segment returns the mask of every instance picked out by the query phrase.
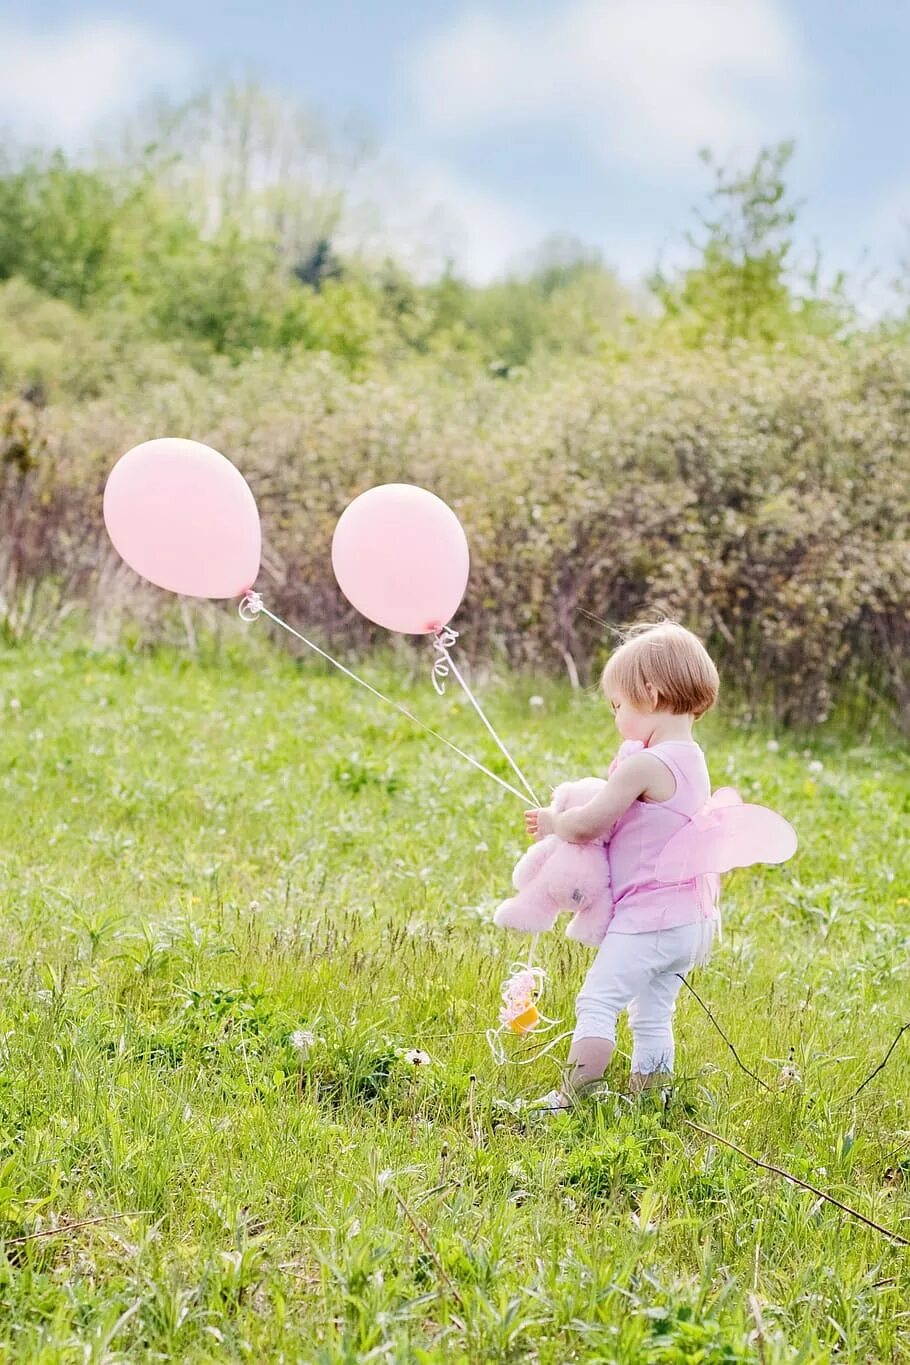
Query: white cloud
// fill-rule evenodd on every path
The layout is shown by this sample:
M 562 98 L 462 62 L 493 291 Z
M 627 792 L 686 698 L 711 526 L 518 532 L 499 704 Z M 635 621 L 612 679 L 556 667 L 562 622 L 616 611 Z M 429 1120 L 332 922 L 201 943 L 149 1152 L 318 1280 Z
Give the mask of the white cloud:
M 434 220 L 444 230 L 443 242 L 447 255 L 458 262 L 468 278 L 478 283 L 486 283 L 513 267 L 520 257 L 538 245 L 546 231 L 536 219 L 508 201 L 467 182 L 440 167 L 424 170 L 422 177 L 423 194 L 433 206 Z
M 498 17 L 493 11 L 469 10 L 410 52 L 409 83 L 424 123 L 438 133 L 460 134 L 531 123 L 569 128 L 611 160 L 622 160 L 664 174 L 682 166 L 689 171 L 699 146 L 741 150 L 788 133 L 805 122 L 804 96 L 811 76 L 779 0 L 566 0 L 543 17 Z
M 0 24 L 0 123 L 13 127 L 22 137 L 50 137 L 69 148 L 78 147 L 93 134 L 103 130 L 103 120 L 128 108 L 141 96 L 159 88 L 168 88 L 185 80 L 191 70 L 190 58 L 182 48 L 139 25 L 115 20 L 85 20 L 66 29 L 41 31 L 6 23 Z
M 348 187 L 348 209 L 339 242 L 343 247 L 370 254 L 390 252 L 420 278 L 436 276 L 449 260 L 455 261 L 460 272 L 475 283 L 484 284 L 507 271 L 542 240 L 547 231 L 546 224 L 500 197 L 480 188 L 440 163 L 385 152 L 362 168 Z
M 513 271 L 522 272 L 547 239 L 565 235 L 567 226 L 557 202 L 544 212 L 531 212 L 515 202 L 490 191 L 444 163 L 389 148 L 361 166 L 345 186 L 345 207 L 335 244 L 354 255 L 377 258 L 390 254 L 420 280 L 436 279 L 450 261 L 471 283 L 485 285 Z M 682 262 L 688 250 L 674 241 L 669 224 L 652 224 L 638 230 L 618 215 L 603 224 L 602 233 L 582 239 L 588 246 L 600 249 L 606 262 L 628 286 L 638 286 L 661 259 L 665 267 Z

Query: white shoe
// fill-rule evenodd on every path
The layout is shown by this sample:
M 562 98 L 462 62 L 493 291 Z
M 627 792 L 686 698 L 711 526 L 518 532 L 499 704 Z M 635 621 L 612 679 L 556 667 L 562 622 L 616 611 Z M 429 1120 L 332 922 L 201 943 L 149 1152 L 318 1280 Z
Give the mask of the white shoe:
M 543 1113 L 552 1114 L 560 1112 L 566 1112 L 572 1107 L 571 1100 L 562 1092 L 554 1089 L 538 1099 L 528 1103 L 528 1109 Z

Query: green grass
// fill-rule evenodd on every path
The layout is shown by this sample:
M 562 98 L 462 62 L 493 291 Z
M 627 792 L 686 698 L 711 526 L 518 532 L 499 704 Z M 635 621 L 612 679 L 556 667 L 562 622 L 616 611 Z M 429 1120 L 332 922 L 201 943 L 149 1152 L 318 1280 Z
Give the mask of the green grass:
M 344 680 L 271 654 L 258 634 L 246 652 L 188 660 L 12 650 L 0 662 L 2 1016 L 0 1020 L 0 1359 L 35 1362 L 201 1360 L 655 1362 L 896 1361 L 910 1358 L 910 1253 L 684 1125 L 688 1116 L 910 1236 L 910 1034 L 855 1103 L 843 1102 L 876 1064 L 906 1017 L 910 910 L 907 840 L 910 787 L 906 747 L 842 734 L 797 736 L 710 716 L 702 732 L 714 779 L 787 812 L 801 835 L 801 852 L 787 868 L 736 874 L 727 881 L 725 941 L 695 984 L 770 1093 L 739 1071 L 711 1024 L 685 991 L 678 1010 L 679 1089 L 669 1112 L 613 1101 L 550 1121 L 524 1118 L 512 1102 L 555 1084 L 555 1062 L 496 1069 L 482 1032 L 496 1017 L 499 983 L 524 944 L 489 925 L 522 844 L 520 804 Z M 519 679 L 486 692 L 490 711 L 539 787 L 604 768 L 615 745 L 611 719 L 597 700 Z M 387 669 L 375 675 L 429 720 L 500 768 L 476 720 L 451 691 L 441 702 L 424 679 L 406 687 Z M 568 1024 L 588 954 L 556 933 L 544 941 L 548 1011 Z M 777 1078 L 791 1051 L 802 1083 L 781 1089 Z M 303 1063 L 288 1039 L 296 1029 L 316 1035 Z M 399 1053 L 422 1047 L 433 1065 L 414 1068 Z M 612 1079 L 621 1087 L 628 1061 L 620 1055 Z

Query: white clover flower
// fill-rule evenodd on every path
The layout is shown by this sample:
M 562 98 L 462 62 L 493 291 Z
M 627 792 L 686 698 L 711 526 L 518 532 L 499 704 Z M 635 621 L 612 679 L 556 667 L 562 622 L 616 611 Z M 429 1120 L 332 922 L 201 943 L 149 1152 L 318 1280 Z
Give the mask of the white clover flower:
M 775 753 L 779 752 L 780 746 L 779 742 L 774 739 L 769 739 L 766 746 L 768 752 Z
M 290 1036 L 290 1043 L 292 1047 L 297 1053 L 301 1060 L 305 1060 L 316 1040 L 314 1035 L 310 1030 L 297 1029 Z
M 822 772 L 824 767 L 823 763 L 819 759 L 814 759 L 808 765 L 808 771 L 814 774 L 818 774 Z
M 532 695 L 529 700 L 529 705 L 533 708 L 542 708 L 545 704 L 544 697 L 537 695 Z

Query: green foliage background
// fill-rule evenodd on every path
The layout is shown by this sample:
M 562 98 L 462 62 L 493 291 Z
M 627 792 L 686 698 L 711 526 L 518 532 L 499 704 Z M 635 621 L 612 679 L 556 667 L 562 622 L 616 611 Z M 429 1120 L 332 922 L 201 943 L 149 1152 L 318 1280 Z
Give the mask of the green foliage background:
M 740 690 L 784 719 L 821 721 L 846 694 L 882 701 L 910 727 L 910 435 L 910 347 L 898 322 L 861 326 L 842 279 L 823 289 L 821 268 L 801 272 L 792 237 L 798 210 L 786 190 L 790 144 L 767 149 L 745 173 L 706 162 L 715 182 L 690 238 L 690 267 L 654 273 L 650 295 L 633 298 L 595 254 L 563 241 L 546 244 L 525 274 L 479 289 L 448 272 L 423 284 L 386 256 L 341 252 L 343 197 L 325 170 L 333 144 L 250 88 L 233 87 L 165 117 L 117 159 L 74 165 L 59 153 L 18 155 L 0 175 L 0 433 L 3 520 L 0 603 L 12 639 L 80 616 L 97 638 L 110 639 L 126 603 L 146 642 L 166 634 L 159 607 L 118 569 L 100 528 L 100 496 L 109 466 L 125 448 L 158 433 L 187 434 L 222 449 L 243 468 L 263 509 L 267 546 L 261 587 L 274 605 L 339 648 L 372 641 L 335 590 L 327 553 L 336 516 L 356 493 L 384 479 L 424 483 L 452 502 L 466 524 L 474 558 L 470 592 L 459 618 L 467 654 L 591 679 L 611 640 L 603 625 L 669 612 L 701 631 Z

